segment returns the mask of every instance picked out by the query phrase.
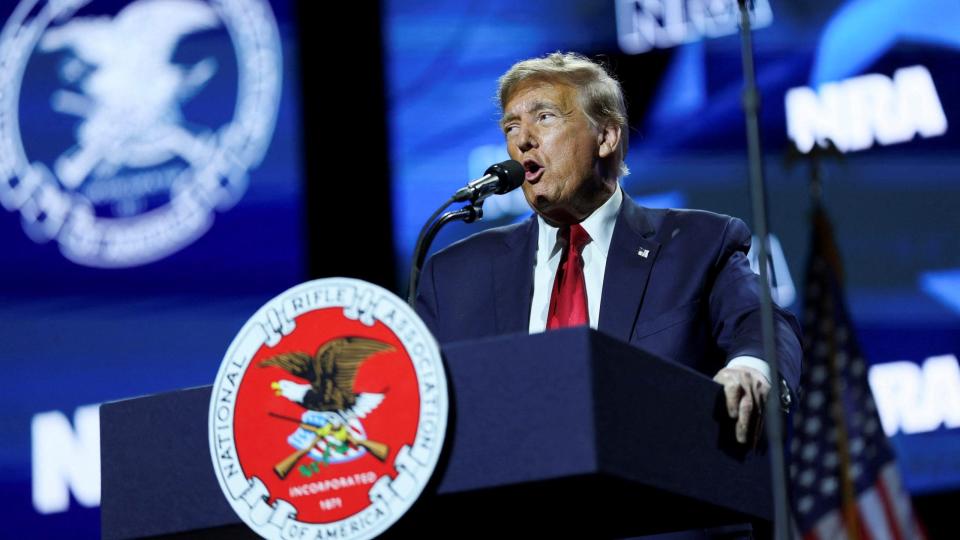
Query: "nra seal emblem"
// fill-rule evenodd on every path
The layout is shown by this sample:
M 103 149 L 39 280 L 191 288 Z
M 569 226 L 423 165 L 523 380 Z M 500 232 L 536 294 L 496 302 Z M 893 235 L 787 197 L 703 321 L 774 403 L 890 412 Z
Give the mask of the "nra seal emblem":
M 425 487 L 441 454 L 446 427 L 448 408 L 447 386 L 438 346 L 422 321 L 406 303 L 385 289 L 355 279 L 331 278 L 307 282 L 292 288 L 266 303 L 241 329 L 224 356 L 212 390 L 209 414 L 209 444 L 216 477 L 231 506 L 249 527 L 267 539 L 369 539 L 385 531 L 409 509 Z
M 229 210 L 247 191 L 248 171 L 260 164 L 272 137 L 280 102 L 282 65 L 279 31 L 267 0 L 134 0 L 120 3 L 95 0 L 21 0 L 0 33 L 0 203 L 6 210 L 19 213 L 24 231 L 36 243 L 56 242 L 63 256 L 79 264 L 94 267 L 132 267 L 165 258 L 199 239 L 212 225 L 215 213 Z

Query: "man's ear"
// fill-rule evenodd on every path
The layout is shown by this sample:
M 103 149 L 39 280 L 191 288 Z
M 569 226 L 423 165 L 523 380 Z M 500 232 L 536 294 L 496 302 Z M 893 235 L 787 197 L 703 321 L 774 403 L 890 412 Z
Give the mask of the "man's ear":
M 609 157 L 615 153 L 619 145 L 621 133 L 620 127 L 614 124 L 610 123 L 604 126 L 598 133 L 598 155 L 601 159 Z

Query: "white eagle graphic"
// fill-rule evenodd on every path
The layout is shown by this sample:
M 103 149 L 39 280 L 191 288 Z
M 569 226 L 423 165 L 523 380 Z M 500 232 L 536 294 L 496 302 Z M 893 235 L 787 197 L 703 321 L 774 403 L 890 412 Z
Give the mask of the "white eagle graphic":
M 58 157 L 54 169 L 61 183 L 68 189 L 76 189 L 92 174 L 102 177 L 111 176 L 122 167 L 142 168 L 161 164 L 178 156 L 194 167 L 201 163 L 212 153 L 213 144 L 181 127 L 182 115 L 180 106 L 199 91 L 217 70 L 215 59 L 207 58 L 188 68 L 172 63 L 172 57 L 180 40 L 190 34 L 219 27 L 221 22 L 211 7 L 199 0 L 140 0 L 130 4 L 113 17 L 79 17 L 46 32 L 39 43 L 42 51 L 69 49 L 75 56 L 63 64 L 61 73 L 66 82 L 77 85 L 82 91 L 59 90 L 53 95 L 52 106 L 56 111 L 84 118 L 77 130 L 77 145 Z

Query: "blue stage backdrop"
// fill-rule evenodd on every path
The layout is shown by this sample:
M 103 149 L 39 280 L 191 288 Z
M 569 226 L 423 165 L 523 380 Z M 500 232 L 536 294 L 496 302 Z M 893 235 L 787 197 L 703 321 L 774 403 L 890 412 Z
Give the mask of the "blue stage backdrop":
M 99 459 L 97 403 L 211 382 L 225 347 L 249 315 L 270 296 L 305 278 L 297 55 L 290 0 L 9 0 L 0 7 L 0 363 L 5 372 L 0 400 L 0 516 L 6 524 L 0 538 L 98 538 Z M 812 150 L 831 140 L 837 152 L 818 151 L 825 196 L 845 258 L 850 307 L 871 367 L 870 379 L 909 488 L 916 494 L 960 489 L 960 236 L 958 166 L 960 9 L 955 0 L 835 0 L 815 3 L 756 0 L 758 66 L 779 302 L 796 310 L 809 235 L 807 219 Z M 419 227 L 437 204 L 492 163 L 506 158 L 494 97 L 496 78 L 517 60 L 562 49 L 603 57 L 625 84 L 632 117 L 626 191 L 646 205 L 704 208 L 749 218 L 735 0 L 574 0 L 486 2 L 383 0 L 396 245 L 400 267 L 406 266 Z M 487 201 L 484 223 L 449 228 L 436 240 L 439 247 L 478 229 L 523 219 L 529 212 L 519 193 Z
M 268 298 L 305 278 L 298 59 L 290 1 L 242 0 L 11 0 L 0 5 L 0 202 L 0 363 L 4 372 L 0 404 L 0 538 L 99 538 L 99 402 L 211 383 L 227 345 L 251 313 Z
M 872 369 L 871 376 L 887 432 L 893 436 L 908 487 L 916 494 L 960 489 L 960 290 L 960 182 L 960 77 L 956 74 L 960 51 L 960 4 L 949 0 L 796 2 L 756 0 L 754 17 L 757 72 L 763 101 L 761 118 L 769 193 L 778 302 L 796 311 L 809 238 L 810 177 L 818 169 L 846 265 L 846 293 Z M 497 78 L 518 60 L 560 50 L 581 52 L 608 63 L 625 87 L 631 122 L 626 191 L 644 205 L 703 208 L 750 219 L 736 1 L 662 0 L 556 0 L 549 2 L 488 1 L 484 2 L 386 0 L 384 14 L 396 251 L 405 276 L 418 230 L 437 205 L 491 164 L 507 158 L 494 98 Z M 480 229 L 524 219 L 530 212 L 520 191 L 487 200 L 483 223 L 448 227 L 435 242 L 434 250 Z

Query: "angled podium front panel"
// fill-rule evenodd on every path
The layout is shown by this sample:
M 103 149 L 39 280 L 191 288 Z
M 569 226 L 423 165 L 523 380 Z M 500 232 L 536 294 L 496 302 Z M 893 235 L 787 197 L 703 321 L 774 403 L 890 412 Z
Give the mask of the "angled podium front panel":
M 441 515 L 496 533 L 488 518 L 527 525 L 526 532 L 577 533 L 593 537 L 624 537 L 673 530 L 710 527 L 739 522 L 771 519 L 772 511 L 768 461 L 735 442 L 732 422 L 726 416 L 720 386 L 701 374 L 653 356 L 592 330 L 578 328 L 533 335 L 517 335 L 451 345 L 443 349 L 453 396 L 452 423 L 449 435 L 449 462 L 440 476 L 433 505 Z
M 732 423 L 725 416 L 719 385 L 687 368 L 656 358 L 585 327 L 532 335 L 505 336 L 443 347 L 451 393 L 451 412 L 445 451 L 432 481 L 415 507 L 389 532 L 391 536 L 444 536 L 481 532 L 503 536 L 513 534 L 585 534 L 589 537 L 618 537 L 768 519 L 771 513 L 768 463 L 734 442 Z M 207 425 L 210 386 L 106 404 L 101 408 L 102 520 L 104 539 L 203 534 L 211 538 L 253 537 L 231 510 L 217 483 L 209 457 Z
M 223 495 L 216 479 L 210 457 L 207 419 L 211 388 L 207 386 L 104 404 L 100 410 L 101 434 L 101 518 L 103 539 L 136 538 L 238 525 L 240 521 Z M 249 532 L 251 538 L 258 537 Z

